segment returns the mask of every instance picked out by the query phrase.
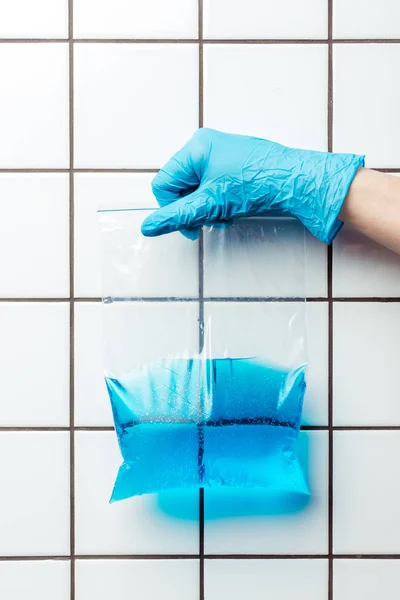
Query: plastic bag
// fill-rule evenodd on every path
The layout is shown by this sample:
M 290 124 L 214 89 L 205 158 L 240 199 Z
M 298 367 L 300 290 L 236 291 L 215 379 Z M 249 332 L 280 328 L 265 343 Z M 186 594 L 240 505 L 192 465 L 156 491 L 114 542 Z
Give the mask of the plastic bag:
M 305 342 L 305 230 L 298 221 L 288 218 L 242 219 L 225 228 L 205 228 L 200 242 L 192 242 L 177 232 L 158 238 L 145 238 L 139 229 L 150 209 L 99 209 L 102 256 L 104 331 L 105 343 L 105 377 L 123 461 L 112 494 L 112 501 L 168 489 L 214 486 L 239 486 L 309 494 L 295 451 L 305 390 L 306 353 Z

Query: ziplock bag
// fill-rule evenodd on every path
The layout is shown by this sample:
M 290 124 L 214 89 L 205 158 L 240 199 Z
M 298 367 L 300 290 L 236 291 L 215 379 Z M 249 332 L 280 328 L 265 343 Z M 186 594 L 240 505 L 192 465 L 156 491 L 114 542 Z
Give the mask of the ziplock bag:
M 309 494 L 295 451 L 306 385 L 305 312 L 305 230 L 297 220 L 282 217 L 242 219 L 225 228 L 205 228 L 200 241 L 192 242 L 178 232 L 157 238 L 145 238 L 139 228 L 151 209 L 123 209 L 107 208 L 99 211 L 102 256 L 105 377 L 123 462 L 116 480 L 111 501 L 167 489 L 224 486 L 267 488 L 273 491 Z

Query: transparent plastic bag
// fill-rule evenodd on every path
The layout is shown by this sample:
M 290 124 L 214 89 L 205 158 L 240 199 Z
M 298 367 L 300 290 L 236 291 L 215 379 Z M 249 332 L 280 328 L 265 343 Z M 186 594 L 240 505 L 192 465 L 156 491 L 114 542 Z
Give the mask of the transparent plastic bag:
M 142 221 L 150 213 L 149 209 L 113 209 L 99 210 L 102 256 L 105 375 L 123 462 L 118 474 L 111 500 L 115 501 L 137 495 L 171 489 L 210 486 L 239 486 L 309 494 L 295 451 L 306 385 L 305 308 L 305 230 L 297 220 L 282 217 L 242 219 L 230 226 L 205 228 L 200 242 L 192 242 L 178 232 L 158 238 L 145 238 L 140 231 Z

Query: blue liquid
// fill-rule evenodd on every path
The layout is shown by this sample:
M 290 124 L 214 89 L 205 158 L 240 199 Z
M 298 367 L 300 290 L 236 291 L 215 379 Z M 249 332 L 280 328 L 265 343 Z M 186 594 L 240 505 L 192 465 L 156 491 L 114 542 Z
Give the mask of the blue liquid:
M 112 496 L 112 502 L 132 496 L 169 489 L 227 486 L 289 491 L 307 494 L 308 489 L 295 454 L 295 446 L 299 428 L 305 388 L 304 366 L 290 372 L 268 366 L 258 358 L 244 359 L 165 359 L 134 370 L 122 379 L 107 378 L 106 382 L 112 405 L 116 430 L 124 463 L 120 469 Z

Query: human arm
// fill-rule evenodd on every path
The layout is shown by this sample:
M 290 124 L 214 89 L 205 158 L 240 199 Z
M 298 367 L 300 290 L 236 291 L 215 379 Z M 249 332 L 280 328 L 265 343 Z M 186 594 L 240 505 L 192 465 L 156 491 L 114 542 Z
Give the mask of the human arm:
M 353 180 L 339 215 L 339 219 L 348 224 L 361 233 L 395 252 L 400 254 L 400 178 L 387 174 L 364 168 L 360 168 Z

